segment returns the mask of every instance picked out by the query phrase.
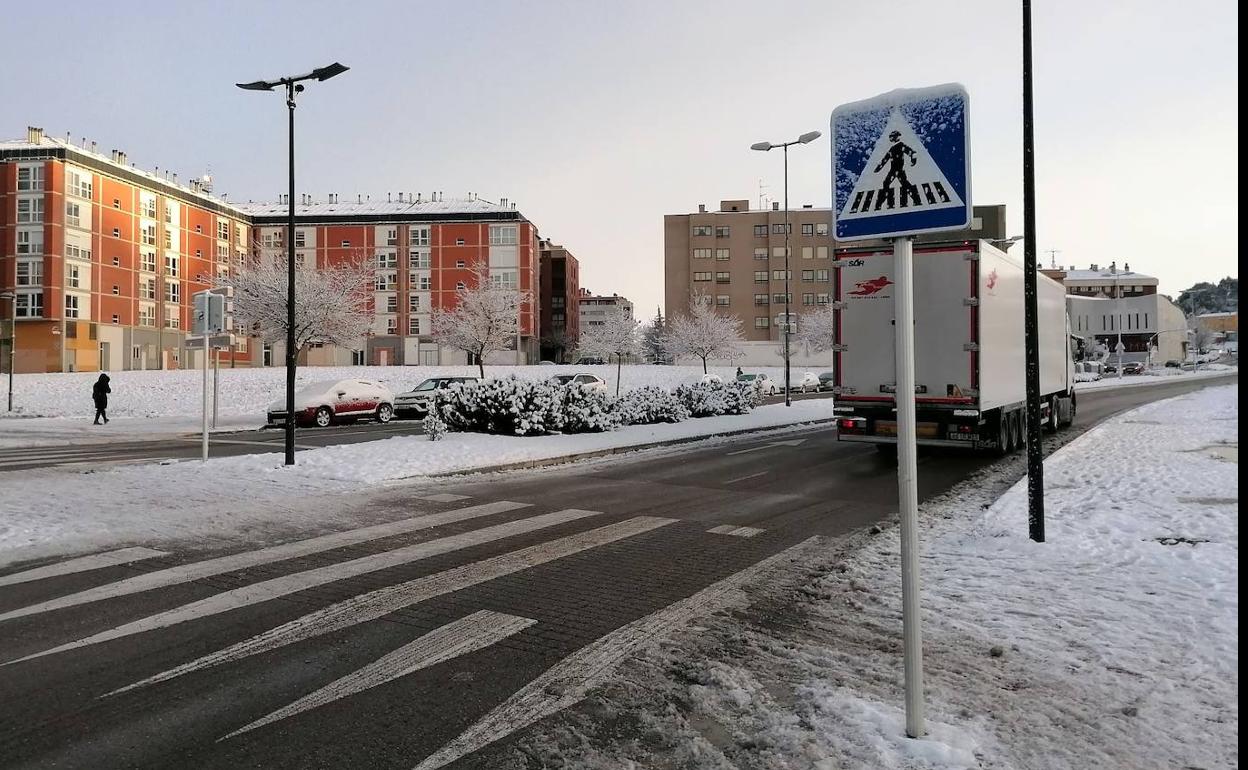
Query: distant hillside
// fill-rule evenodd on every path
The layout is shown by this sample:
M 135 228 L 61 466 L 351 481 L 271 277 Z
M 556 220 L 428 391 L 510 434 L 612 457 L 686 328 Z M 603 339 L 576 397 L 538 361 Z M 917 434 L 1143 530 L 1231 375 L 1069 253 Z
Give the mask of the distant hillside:
M 1238 311 L 1238 278 L 1225 277 L 1216 284 L 1205 282 L 1198 283 L 1182 292 L 1176 303 L 1187 315 L 1217 312 Z

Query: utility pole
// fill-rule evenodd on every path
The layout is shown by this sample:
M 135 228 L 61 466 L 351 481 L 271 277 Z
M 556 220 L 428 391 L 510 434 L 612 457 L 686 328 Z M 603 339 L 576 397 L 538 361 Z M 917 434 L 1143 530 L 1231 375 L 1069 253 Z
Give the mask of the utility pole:
M 1044 542 L 1043 459 L 1039 367 L 1038 318 L 1038 283 L 1036 249 L 1034 131 L 1031 0 L 1022 0 L 1023 25 L 1023 157 L 1024 215 L 1025 373 L 1026 403 L 1028 519 L 1029 535 L 1033 541 Z

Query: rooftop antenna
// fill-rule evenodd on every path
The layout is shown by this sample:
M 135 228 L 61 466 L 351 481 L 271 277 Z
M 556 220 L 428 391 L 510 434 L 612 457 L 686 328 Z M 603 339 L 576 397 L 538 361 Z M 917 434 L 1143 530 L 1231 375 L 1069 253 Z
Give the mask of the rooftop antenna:
M 1051 249 L 1046 251 L 1050 254 L 1051 264 L 1051 269 L 1057 270 L 1056 259 L 1056 254 L 1061 253 L 1061 250 Z
M 760 210 L 766 210 L 766 200 L 768 196 L 765 195 L 765 191 L 769 187 L 763 183 L 763 179 L 759 178 L 758 182 L 759 198 L 759 206 Z

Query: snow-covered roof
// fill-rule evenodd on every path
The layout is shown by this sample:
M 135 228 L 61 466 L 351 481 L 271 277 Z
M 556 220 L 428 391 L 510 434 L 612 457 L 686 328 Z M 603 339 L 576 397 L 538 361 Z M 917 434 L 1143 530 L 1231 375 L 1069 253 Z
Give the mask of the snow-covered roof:
M 1112 285 L 1115 281 L 1115 274 L 1106 268 L 1098 270 L 1082 269 L 1065 271 L 1065 283 L 1078 282 L 1107 283 Z M 1119 271 L 1116 275 L 1116 280 L 1120 283 L 1139 283 L 1152 285 L 1157 283 L 1157 278 L 1133 271 Z
M 362 216 L 388 216 L 401 217 L 413 215 L 430 215 L 481 214 L 515 212 L 513 205 L 494 203 L 481 199 L 455 199 L 449 200 L 412 202 L 406 201 L 363 201 L 295 203 L 296 217 L 311 217 L 328 216 L 339 217 Z M 235 204 L 237 208 L 253 216 L 263 217 L 288 215 L 289 204 L 277 202 L 247 202 Z

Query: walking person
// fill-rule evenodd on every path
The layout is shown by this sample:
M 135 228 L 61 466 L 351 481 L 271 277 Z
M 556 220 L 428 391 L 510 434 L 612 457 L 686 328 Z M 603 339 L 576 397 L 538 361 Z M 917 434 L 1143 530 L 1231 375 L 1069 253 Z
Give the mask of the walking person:
M 96 411 L 94 424 L 99 426 L 101 418 L 106 425 L 109 421 L 106 413 L 108 404 L 108 395 L 111 391 L 109 383 L 110 379 L 107 374 L 101 373 L 100 377 L 94 384 L 92 390 L 92 396 Z

